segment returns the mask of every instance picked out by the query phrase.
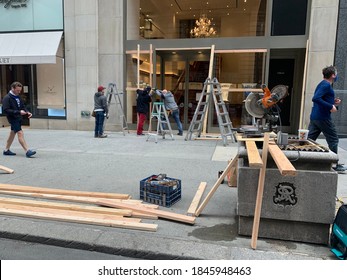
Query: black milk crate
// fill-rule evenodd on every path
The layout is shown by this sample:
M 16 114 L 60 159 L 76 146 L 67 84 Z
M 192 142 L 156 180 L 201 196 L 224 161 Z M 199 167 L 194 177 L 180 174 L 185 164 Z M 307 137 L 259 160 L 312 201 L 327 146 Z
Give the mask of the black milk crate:
M 170 181 L 173 185 L 163 185 L 156 183 L 160 181 L 153 180 L 149 180 L 157 175 L 152 175 L 140 181 L 140 197 L 143 201 L 162 206 L 169 207 L 181 199 L 181 180 L 168 177 L 164 179 Z

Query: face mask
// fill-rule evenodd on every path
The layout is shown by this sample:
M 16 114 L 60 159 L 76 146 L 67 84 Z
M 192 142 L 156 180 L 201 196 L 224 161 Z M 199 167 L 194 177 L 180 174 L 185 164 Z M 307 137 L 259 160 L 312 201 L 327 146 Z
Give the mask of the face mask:
M 334 79 L 334 82 L 337 82 L 338 80 L 338 76 L 337 73 Z

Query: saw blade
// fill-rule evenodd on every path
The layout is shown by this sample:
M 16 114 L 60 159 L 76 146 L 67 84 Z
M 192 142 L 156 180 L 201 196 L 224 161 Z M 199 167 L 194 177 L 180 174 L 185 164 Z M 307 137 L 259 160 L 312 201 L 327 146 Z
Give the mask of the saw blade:
M 257 118 L 263 118 L 265 114 L 265 110 L 262 106 L 260 101 L 262 97 L 257 93 L 251 92 L 247 97 L 245 101 L 245 107 L 248 113 L 254 117 Z

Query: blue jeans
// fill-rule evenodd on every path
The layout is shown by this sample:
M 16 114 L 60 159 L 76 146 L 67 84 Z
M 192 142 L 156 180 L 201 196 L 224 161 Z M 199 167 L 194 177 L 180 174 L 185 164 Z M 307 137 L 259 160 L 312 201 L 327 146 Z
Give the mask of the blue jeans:
M 105 116 L 104 115 L 104 111 L 96 111 L 95 122 L 95 132 L 94 136 L 97 137 L 101 135 L 103 135 L 103 128 Z
M 172 111 L 172 116 L 174 119 L 177 125 L 179 133 L 181 134 L 183 133 L 183 129 L 182 124 L 180 120 L 179 111 L 179 109 Z
M 338 152 L 338 145 L 339 141 L 336 129 L 334 123 L 330 120 L 311 120 L 308 128 L 309 130 L 308 138 L 313 140 L 315 141 L 322 131 L 324 135 L 328 144 L 330 150 L 335 153 L 337 154 Z

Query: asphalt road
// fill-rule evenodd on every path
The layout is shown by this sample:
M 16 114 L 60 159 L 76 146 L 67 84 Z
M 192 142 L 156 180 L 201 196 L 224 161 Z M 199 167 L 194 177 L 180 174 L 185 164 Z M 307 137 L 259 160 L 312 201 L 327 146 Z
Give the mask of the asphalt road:
M 90 251 L 67 248 L 28 242 L 21 241 L 9 239 L 0 238 L 0 260 L 135 260 L 137 259 L 124 257 L 118 255 L 114 255 L 101 253 Z

